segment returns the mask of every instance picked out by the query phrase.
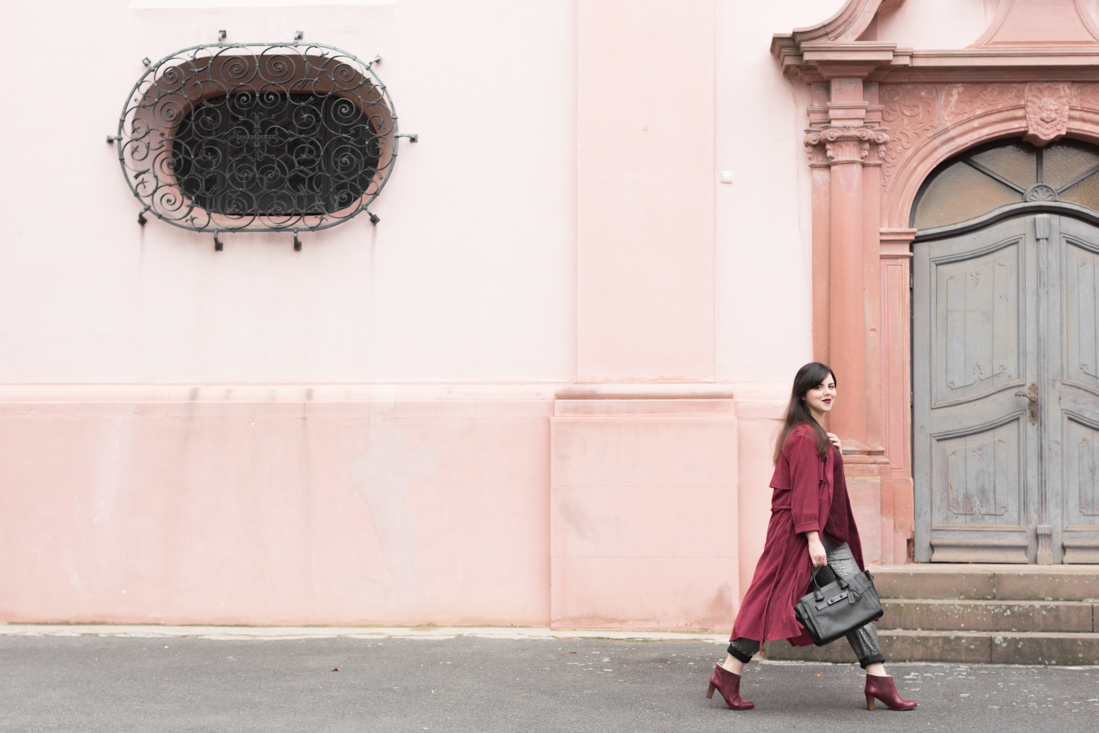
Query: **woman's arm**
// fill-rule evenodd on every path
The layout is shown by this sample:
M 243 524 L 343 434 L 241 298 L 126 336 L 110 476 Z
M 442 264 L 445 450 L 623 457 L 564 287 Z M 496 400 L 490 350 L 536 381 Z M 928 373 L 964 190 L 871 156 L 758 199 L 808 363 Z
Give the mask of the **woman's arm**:
M 809 531 L 804 533 L 808 541 L 808 548 L 811 560 L 814 567 L 819 567 L 827 564 L 827 557 L 825 549 L 819 537 L 819 531 Z
M 821 469 L 822 461 L 818 455 L 815 443 L 803 435 L 799 435 L 788 440 L 783 450 L 788 458 L 792 513 L 795 533 L 805 533 L 818 530 L 822 527 L 819 516 Z
M 808 548 L 813 567 L 827 565 L 827 556 L 819 535 L 820 521 L 818 511 L 820 484 L 821 459 L 817 453 L 815 442 L 801 435 L 788 443 L 791 486 L 792 506 L 795 532 L 804 534 L 808 542 Z M 834 443 L 838 442 L 838 438 L 830 434 L 829 439 Z

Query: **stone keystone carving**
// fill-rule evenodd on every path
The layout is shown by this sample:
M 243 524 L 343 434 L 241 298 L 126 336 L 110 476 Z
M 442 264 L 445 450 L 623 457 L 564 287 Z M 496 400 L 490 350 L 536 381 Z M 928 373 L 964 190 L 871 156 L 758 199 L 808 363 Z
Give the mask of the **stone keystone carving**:
M 889 135 L 881 130 L 869 127 L 837 126 L 827 126 L 821 129 L 808 129 L 804 141 L 811 159 L 816 146 L 823 144 L 829 162 L 858 162 L 870 155 L 870 144 L 883 145 L 889 142 Z
M 1069 103 L 1065 88 L 1059 85 L 1033 85 L 1028 91 L 1025 109 L 1028 129 L 1024 139 L 1036 146 L 1041 147 L 1065 135 L 1067 131 Z

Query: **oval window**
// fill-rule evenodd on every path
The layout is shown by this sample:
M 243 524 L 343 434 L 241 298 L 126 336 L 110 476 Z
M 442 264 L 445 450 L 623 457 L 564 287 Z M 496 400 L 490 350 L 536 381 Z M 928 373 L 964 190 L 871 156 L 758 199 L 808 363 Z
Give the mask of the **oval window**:
M 309 230 L 329 228 L 362 213 L 382 189 L 393 167 L 398 143 L 397 120 L 387 91 L 369 64 L 335 48 L 321 45 L 275 44 L 266 45 L 220 44 L 188 48 L 149 66 L 128 97 L 119 123 L 119 158 L 127 183 L 144 206 L 139 222 L 147 212 L 174 225 L 203 232 Z

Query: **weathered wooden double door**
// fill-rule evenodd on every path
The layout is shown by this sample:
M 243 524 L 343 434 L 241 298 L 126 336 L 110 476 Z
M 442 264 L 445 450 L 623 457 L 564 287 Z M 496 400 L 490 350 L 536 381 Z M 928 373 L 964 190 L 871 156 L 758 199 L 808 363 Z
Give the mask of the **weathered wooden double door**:
M 1099 563 L 1099 226 L 1066 215 L 1022 212 L 1016 217 L 967 233 L 915 242 L 913 260 L 913 446 L 917 561 L 1049 563 Z

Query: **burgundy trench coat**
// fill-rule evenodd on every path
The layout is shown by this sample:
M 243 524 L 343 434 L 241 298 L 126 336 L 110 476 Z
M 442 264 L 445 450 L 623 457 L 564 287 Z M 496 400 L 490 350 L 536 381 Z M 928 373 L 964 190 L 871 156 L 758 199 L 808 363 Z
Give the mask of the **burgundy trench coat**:
M 783 447 L 771 484 L 773 490 L 771 515 L 763 551 L 735 622 L 731 639 L 744 638 L 761 641 L 787 639 L 794 645 L 803 646 L 813 643 L 796 620 L 794 608 L 811 583 L 812 565 L 804 532 L 815 530 L 822 533 L 829 517 L 834 491 L 847 492 L 840 452 L 834 447 L 824 460 L 817 454 L 816 439 L 812 426 L 801 424 L 791 431 Z M 849 504 L 847 500 L 848 544 L 859 567 L 865 570 L 859 536 Z

